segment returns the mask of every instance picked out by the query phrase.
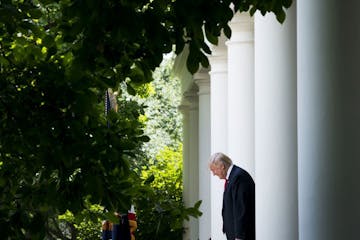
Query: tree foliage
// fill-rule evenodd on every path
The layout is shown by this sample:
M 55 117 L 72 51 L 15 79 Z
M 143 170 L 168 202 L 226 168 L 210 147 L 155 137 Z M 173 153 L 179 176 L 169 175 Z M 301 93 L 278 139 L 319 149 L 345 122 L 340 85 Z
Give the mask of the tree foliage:
M 174 61 L 173 57 L 167 55 L 158 69 L 153 73 L 154 81 L 149 84 L 150 93 L 146 98 L 137 99 L 145 105 L 146 126 L 145 133 L 149 136 L 151 140 L 144 144 L 144 152 L 146 161 L 139 165 L 140 171 L 138 171 L 143 183 L 141 187 L 147 194 L 139 194 L 134 198 L 137 209 L 139 228 L 137 234 L 140 239 L 182 239 L 183 231 L 183 222 L 191 216 L 196 217 L 201 215 L 199 208 L 200 202 L 195 206 L 189 208 L 185 207 L 182 196 L 182 121 L 181 114 L 178 109 L 181 99 L 181 88 L 179 80 L 171 74 Z
M 149 84 L 136 88 L 141 97 L 132 97 L 126 94 L 126 98 L 139 102 L 145 109 L 141 118 L 145 125 L 144 131 L 151 139 L 144 148 L 144 152 L 138 155 L 136 161 L 130 162 L 130 167 L 133 171 L 132 178 L 132 199 L 137 211 L 138 225 L 136 236 L 140 239 L 181 239 L 183 231 L 183 221 L 191 216 L 197 218 L 200 214 L 198 209 L 199 205 L 188 208 L 184 206 L 182 195 L 182 153 L 181 134 L 182 128 L 181 115 L 177 108 L 181 97 L 180 82 L 170 73 L 174 62 L 174 58 L 167 58 L 153 74 L 154 81 Z M 52 232 L 62 239 L 92 239 L 100 234 L 99 226 L 103 219 L 96 217 L 95 213 L 106 218 L 98 205 L 88 205 L 80 214 L 75 215 L 69 211 L 59 217 L 62 221 L 57 223 L 57 228 L 53 227 Z M 64 232 L 69 234 L 64 237 Z
M 184 206 L 182 195 L 182 148 L 180 144 L 178 149 L 173 149 L 166 147 L 158 153 L 155 159 L 148 166 L 144 166 L 141 173 L 141 177 L 143 180 L 142 190 L 142 194 L 138 194 L 135 198 L 135 202 L 138 207 L 137 209 L 139 229 L 137 236 L 141 239 L 155 240 L 158 239 L 168 240 L 177 239 L 182 239 L 183 231 L 183 221 L 191 216 L 198 217 L 202 214 L 198 210 L 201 200 L 193 207 L 188 208 Z
M 178 110 L 178 108 L 181 103 L 181 81 L 173 75 L 172 71 L 174 63 L 174 55 L 167 55 L 159 67 L 153 72 L 153 81 L 147 85 L 147 90 L 148 94 L 144 97 L 136 97 L 137 101 L 143 105 L 145 114 L 144 119 L 146 126 L 144 130 L 146 135 L 150 136 L 150 141 L 145 143 L 143 148 L 147 159 L 151 159 L 156 157 L 156 154 L 166 146 L 176 149 L 182 141 L 182 117 Z
M 198 69 L 199 65 L 208 66 L 207 54 L 211 52 L 204 39 L 215 45 L 222 30 L 228 38 L 232 34 L 228 24 L 233 16 L 232 3 L 234 11 L 250 11 L 250 15 L 259 10 L 264 14 L 269 11 L 274 12 L 281 23 L 285 18 L 284 8 L 289 7 L 292 0 L 246 0 L 242 1 L 228 0 L 107 0 L 0 0 L 0 192 L 0 227 L 2 236 L 20 239 L 41 239 L 45 234 L 44 223 L 52 216 L 68 209 L 75 213 L 83 210 L 85 198 L 94 203 L 99 203 L 112 210 L 127 209 L 130 203 L 129 161 L 133 161 L 142 143 L 149 139 L 143 134 L 142 124 L 138 119 L 143 110 L 133 102 L 124 101 L 119 108 L 120 114 L 113 112 L 104 116 L 103 95 L 107 88 L 117 88 L 120 83 L 126 84 L 128 93 L 136 95 L 136 87 L 152 81 L 152 73 L 162 60 L 164 53 L 169 53 L 175 45 L 175 53 L 180 53 L 185 44 L 189 45 L 188 69 L 193 73 Z

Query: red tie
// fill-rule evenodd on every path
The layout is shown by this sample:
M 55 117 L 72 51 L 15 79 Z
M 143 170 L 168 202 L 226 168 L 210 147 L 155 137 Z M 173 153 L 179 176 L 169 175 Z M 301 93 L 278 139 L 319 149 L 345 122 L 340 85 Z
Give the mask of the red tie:
M 224 188 L 224 190 L 226 190 L 228 183 L 228 179 L 225 179 Z

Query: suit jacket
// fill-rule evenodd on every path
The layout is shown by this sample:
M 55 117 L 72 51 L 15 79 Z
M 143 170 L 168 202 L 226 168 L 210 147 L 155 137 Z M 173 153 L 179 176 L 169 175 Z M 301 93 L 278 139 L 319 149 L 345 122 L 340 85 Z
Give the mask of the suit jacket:
M 230 173 L 226 189 L 224 190 L 222 215 L 223 217 L 223 231 L 226 235 L 228 240 L 233 240 L 236 238 L 247 240 L 255 240 L 255 184 L 252 178 L 247 171 L 235 165 L 234 165 Z

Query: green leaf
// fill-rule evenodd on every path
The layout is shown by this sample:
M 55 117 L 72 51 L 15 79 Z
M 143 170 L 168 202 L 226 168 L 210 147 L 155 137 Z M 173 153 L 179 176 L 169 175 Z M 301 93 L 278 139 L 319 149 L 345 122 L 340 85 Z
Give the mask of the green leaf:
M 204 42 L 202 44 L 202 48 L 204 51 L 206 53 L 210 55 L 211 53 L 211 51 L 208 45 Z
M 224 27 L 223 31 L 224 31 L 225 36 L 229 39 L 231 38 L 232 33 L 231 29 L 227 23 Z
M 152 183 L 153 181 L 154 183 L 155 177 L 156 176 L 152 175 L 148 177 L 144 182 L 145 185 L 148 185 Z
M 28 12 L 31 17 L 31 18 L 35 19 L 39 19 L 43 15 L 40 9 L 36 8 L 32 8 L 34 9 L 30 9 Z
M 257 9 L 254 5 L 250 10 L 249 14 L 252 16 L 254 15 Z
M 199 209 L 200 206 L 202 202 L 202 200 L 200 200 L 195 203 L 194 208 Z
M 199 63 L 201 58 L 201 54 L 203 54 L 196 48 L 194 43 L 190 43 L 189 49 L 189 53 L 186 64 L 187 68 L 191 74 L 192 74 L 196 73 L 199 68 Z
M 176 43 L 176 45 L 175 54 L 178 55 L 183 51 L 185 45 L 185 41 L 181 38 L 181 40 L 177 40 Z
M 106 212 L 104 215 L 104 219 L 106 220 L 110 220 L 109 221 L 114 223 L 118 223 L 119 219 L 114 213 L 114 210 L 110 212 Z
M 136 90 L 132 87 L 130 83 L 129 83 L 125 86 L 127 86 L 127 92 L 131 95 L 135 96 L 136 94 Z
M 235 1 L 235 9 L 234 7 L 235 11 L 237 9 L 241 12 L 248 12 L 250 8 L 250 4 L 249 2 L 239 1 Z
M 291 4 L 292 6 L 293 0 L 284 0 L 283 2 L 283 6 L 286 8 L 290 8 Z
M 187 63 L 187 67 L 190 73 L 192 74 L 196 73 L 199 68 L 199 63 L 196 59 L 192 58 L 189 58 L 188 56 Z
M 207 29 L 210 27 L 207 27 L 206 23 L 205 26 L 205 34 L 208 41 L 214 45 L 217 45 L 218 43 L 218 37 L 214 35 L 210 29 Z
M 276 17 L 279 22 L 282 23 L 285 21 L 286 15 L 285 11 L 282 9 L 277 12 L 276 13 Z
M 150 141 L 150 137 L 144 135 L 140 137 L 139 136 L 139 140 L 143 142 L 149 142 Z
M 201 61 L 201 65 L 205 68 L 209 67 L 209 61 L 206 55 L 202 53 L 200 53 Z

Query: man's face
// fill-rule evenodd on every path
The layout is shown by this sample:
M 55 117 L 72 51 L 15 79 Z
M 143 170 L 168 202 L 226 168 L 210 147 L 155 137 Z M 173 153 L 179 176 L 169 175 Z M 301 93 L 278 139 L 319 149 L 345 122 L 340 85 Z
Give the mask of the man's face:
M 227 172 L 226 171 L 225 166 L 221 163 L 214 163 L 210 165 L 210 169 L 214 176 L 218 176 L 221 179 L 226 179 Z

